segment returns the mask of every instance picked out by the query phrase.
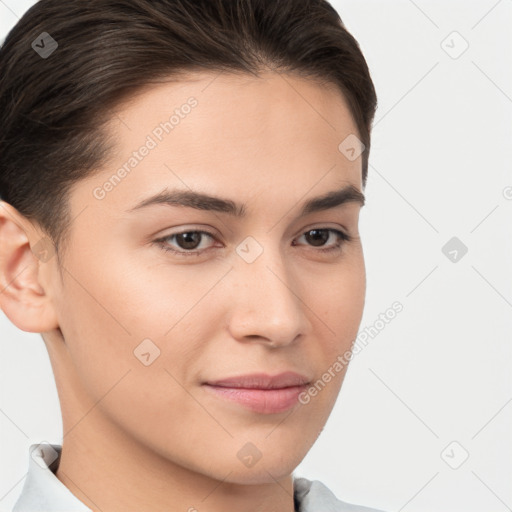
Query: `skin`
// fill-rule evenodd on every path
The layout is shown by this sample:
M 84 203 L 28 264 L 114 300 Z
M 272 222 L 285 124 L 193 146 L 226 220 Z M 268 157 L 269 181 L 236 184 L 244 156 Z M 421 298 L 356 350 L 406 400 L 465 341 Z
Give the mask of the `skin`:
M 340 90 L 299 77 L 268 72 L 257 78 L 246 75 L 204 73 L 190 74 L 189 79 L 153 85 L 120 106 L 108 128 L 118 142 L 111 161 L 93 177 L 76 182 L 69 196 L 72 221 L 69 247 L 59 269 L 56 256 L 42 262 L 32 249 L 45 235 L 38 225 L 20 215 L 10 204 L 0 202 L 0 307 L 19 329 L 43 334 L 56 380 L 63 417 L 63 450 L 57 477 L 93 511 L 125 511 L 294 511 L 292 473 L 318 437 L 335 403 L 346 369 L 340 372 L 306 405 L 299 403 L 284 413 L 260 414 L 206 393 L 202 381 L 259 372 L 273 375 L 291 369 L 316 381 L 353 343 L 361 320 L 366 288 L 364 258 L 358 231 L 360 204 L 356 202 L 298 217 L 303 201 L 350 184 L 362 191 L 361 158 L 351 161 L 338 150 L 339 143 L 357 130 Z M 165 188 L 192 189 L 246 204 L 246 218 L 181 206 L 157 205 L 126 214 L 137 202 Z M 102 201 L 92 197 L 94 188 L 102 185 L 141 146 L 154 128 L 193 95 L 199 103 Z M 198 250 L 214 247 L 200 256 L 179 257 L 165 251 L 152 241 L 184 230 L 208 229 L 218 239 L 202 238 Z M 319 250 L 336 244 L 334 233 L 319 247 L 304 234 L 313 229 L 341 229 L 354 238 L 329 254 Z M 160 349 L 160 355 L 147 367 L 134 355 L 135 348 L 147 337 Z M 234 249 L 250 235 L 264 250 L 256 260 L 248 264 Z M 248 468 L 236 454 L 250 441 L 261 452 L 261 460 Z M 166 240 L 169 247 L 183 251 L 185 246 L 175 238 Z

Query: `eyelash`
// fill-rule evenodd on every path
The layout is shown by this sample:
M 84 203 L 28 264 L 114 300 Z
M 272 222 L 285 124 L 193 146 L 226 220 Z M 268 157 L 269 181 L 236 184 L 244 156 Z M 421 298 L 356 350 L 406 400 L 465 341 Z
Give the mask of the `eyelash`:
M 180 256 L 199 256 L 213 248 L 209 248 L 201 250 L 177 250 L 170 248 L 166 242 L 170 239 L 181 234 L 192 233 L 198 233 L 209 236 L 213 239 L 215 239 L 214 235 L 206 231 L 200 230 L 187 230 L 171 234 L 154 241 L 164 252 L 170 252 Z M 317 250 L 323 253 L 329 253 L 339 249 L 346 243 L 353 241 L 354 237 L 340 230 L 332 228 L 313 228 L 304 232 L 301 236 L 312 231 L 327 231 L 337 234 L 338 240 L 334 245 L 327 248 L 318 248 Z

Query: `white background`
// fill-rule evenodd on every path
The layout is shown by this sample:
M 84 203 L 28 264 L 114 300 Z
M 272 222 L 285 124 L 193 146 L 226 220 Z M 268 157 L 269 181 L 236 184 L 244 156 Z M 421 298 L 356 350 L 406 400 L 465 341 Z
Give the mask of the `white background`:
M 362 210 L 361 228 L 366 258 L 368 282 L 366 307 L 360 331 L 371 325 L 397 300 L 405 307 L 353 360 L 334 411 L 317 442 L 295 474 L 323 481 L 340 499 L 390 511 L 500 512 L 512 509 L 512 219 L 512 175 L 512 0 L 350 0 L 332 2 L 364 50 L 380 99 L 372 141 L 366 206 Z M 21 332 L 0 311 L 0 511 L 10 510 L 21 490 L 27 469 L 29 444 L 45 441 L 61 444 L 60 409 L 47 353 L 40 335 Z M 34 1 L 0 0 L 0 36 L 1 40 Z M 457 262 L 450 261 L 441 248 L 455 236 L 469 249 Z M 457 469 L 453 469 L 462 459 L 466 452 L 470 457 Z

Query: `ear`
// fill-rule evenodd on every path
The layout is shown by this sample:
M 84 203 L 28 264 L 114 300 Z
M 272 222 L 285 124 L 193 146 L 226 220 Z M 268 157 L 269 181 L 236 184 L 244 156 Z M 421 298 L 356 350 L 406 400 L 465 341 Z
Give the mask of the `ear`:
M 51 266 L 56 258 L 54 244 L 27 219 L 8 203 L 0 200 L 0 308 L 15 326 L 26 332 L 42 333 L 59 327 L 55 309 L 48 292 L 51 279 Z

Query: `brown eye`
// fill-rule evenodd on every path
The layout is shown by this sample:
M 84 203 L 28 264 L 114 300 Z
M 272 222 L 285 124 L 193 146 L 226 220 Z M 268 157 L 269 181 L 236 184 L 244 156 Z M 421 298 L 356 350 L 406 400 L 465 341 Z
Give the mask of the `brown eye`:
M 180 233 L 174 236 L 176 237 L 176 241 L 179 247 L 183 249 L 190 250 L 196 249 L 199 244 L 201 240 L 202 234 L 196 231 L 194 232 L 190 232 Z
M 306 240 L 307 246 L 319 248 L 319 251 L 325 252 L 339 250 L 343 244 L 343 242 L 348 242 L 353 239 L 351 236 L 339 230 L 328 228 L 316 228 L 309 230 L 302 235 Z M 328 245 L 327 242 L 332 234 L 336 235 L 335 243 Z
M 205 236 L 215 241 L 215 237 L 211 234 L 205 231 L 195 230 L 189 230 L 171 234 L 154 241 L 165 251 L 169 251 L 178 255 L 189 256 L 193 255 L 197 256 L 209 249 L 211 247 L 202 248 L 198 249 Z M 178 248 L 173 248 L 173 244 L 168 243 L 174 239 L 174 246 Z
M 314 246 L 322 246 L 326 243 L 330 236 L 330 231 L 326 229 L 314 229 L 305 233 L 306 240 Z

